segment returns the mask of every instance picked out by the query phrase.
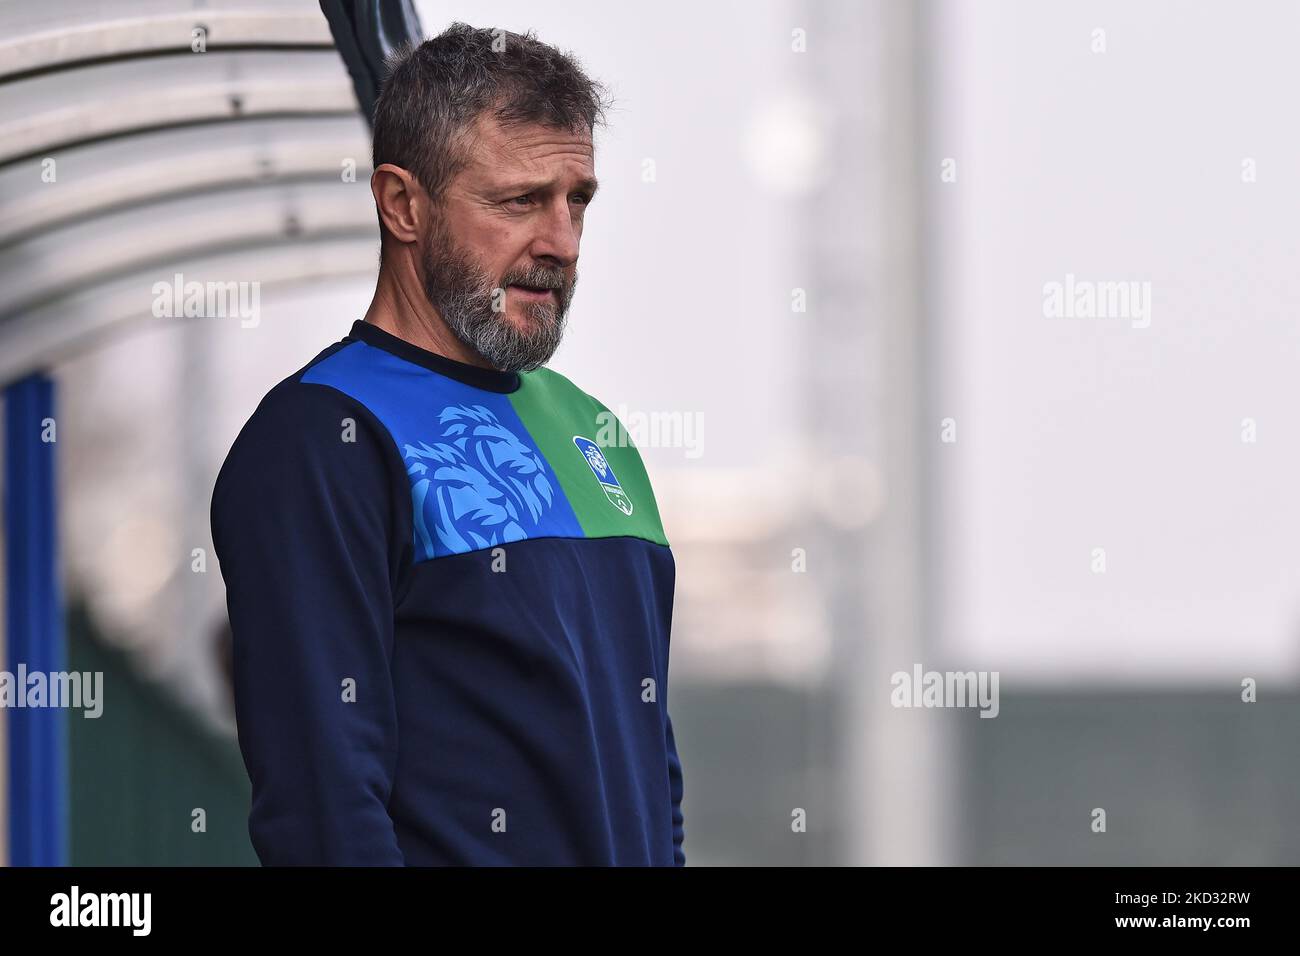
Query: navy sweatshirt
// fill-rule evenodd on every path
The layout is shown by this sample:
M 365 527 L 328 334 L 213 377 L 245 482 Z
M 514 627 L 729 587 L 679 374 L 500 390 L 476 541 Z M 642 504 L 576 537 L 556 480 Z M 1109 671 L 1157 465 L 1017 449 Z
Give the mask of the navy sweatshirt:
M 507 373 L 454 362 L 358 320 L 350 333 L 268 392 L 231 447 L 215 485 L 210 519 L 233 632 L 234 686 L 239 745 L 253 786 L 248 832 L 265 865 L 684 865 L 681 767 L 666 704 L 674 563 L 640 456 L 607 408 L 552 370 Z

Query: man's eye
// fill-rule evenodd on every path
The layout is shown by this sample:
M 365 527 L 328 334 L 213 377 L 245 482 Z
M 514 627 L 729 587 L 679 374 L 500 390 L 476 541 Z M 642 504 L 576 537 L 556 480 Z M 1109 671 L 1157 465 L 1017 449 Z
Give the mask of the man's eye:
M 507 202 L 514 204 L 526 205 L 532 202 L 533 197 L 531 193 L 512 198 L 512 199 Z

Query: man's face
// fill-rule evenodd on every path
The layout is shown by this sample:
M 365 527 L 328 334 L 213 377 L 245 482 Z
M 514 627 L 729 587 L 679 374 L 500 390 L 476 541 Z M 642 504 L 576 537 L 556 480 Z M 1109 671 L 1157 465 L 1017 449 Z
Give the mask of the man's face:
M 596 189 L 592 137 L 536 124 L 504 128 L 495 120 L 481 116 L 469 146 L 470 160 L 448 185 L 424 253 L 426 296 L 454 333 L 495 367 L 512 371 L 530 370 L 544 364 L 558 347 L 577 279 L 576 267 L 585 209 Z

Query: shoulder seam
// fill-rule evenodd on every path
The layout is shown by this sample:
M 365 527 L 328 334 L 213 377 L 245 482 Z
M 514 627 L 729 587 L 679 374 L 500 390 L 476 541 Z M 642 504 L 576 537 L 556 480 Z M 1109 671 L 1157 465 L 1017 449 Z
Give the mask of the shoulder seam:
M 340 340 L 325 348 L 300 369 L 288 377 L 289 381 L 300 382 L 303 375 L 320 363 L 341 351 L 354 343 L 347 340 Z

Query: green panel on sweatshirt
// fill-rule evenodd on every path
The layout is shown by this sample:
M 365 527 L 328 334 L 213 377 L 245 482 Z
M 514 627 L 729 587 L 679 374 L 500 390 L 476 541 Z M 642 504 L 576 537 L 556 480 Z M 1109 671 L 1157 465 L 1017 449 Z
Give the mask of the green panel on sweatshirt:
M 522 374 L 520 388 L 509 395 L 513 407 L 555 473 L 586 537 L 633 536 L 668 545 L 657 506 L 640 454 L 612 413 L 602 404 L 556 372 L 544 368 Z

